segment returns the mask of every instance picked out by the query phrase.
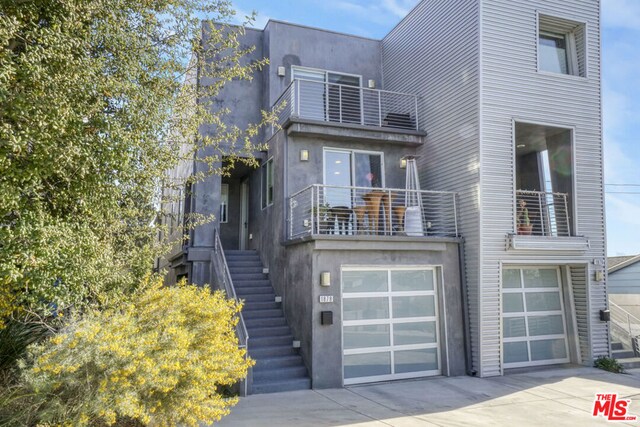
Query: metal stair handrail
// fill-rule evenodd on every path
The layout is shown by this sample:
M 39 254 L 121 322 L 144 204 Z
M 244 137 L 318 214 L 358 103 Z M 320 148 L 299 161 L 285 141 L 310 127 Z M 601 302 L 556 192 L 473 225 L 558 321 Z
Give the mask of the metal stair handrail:
M 609 306 L 611 315 L 612 331 L 612 335 L 622 335 L 617 337 L 621 340 L 623 347 L 630 349 L 637 353 L 640 352 L 640 348 L 637 349 L 638 345 L 633 339 L 640 336 L 640 319 L 633 315 L 617 304 L 609 300 Z
M 225 291 L 227 298 L 233 299 L 239 302 L 233 283 L 224 252 L 218 231 L 214 229 L 214 249 L 211 255 L 211 260 L 214 267 L 214 273 L 217 280 L 217 286 Z M 236 326 L 236 333 L 239 343 L 239 348 L 245 348 L 247 356 L 249 351 L 248 346 L 249 335 L 246 326 L 242 312 L 238 312 L 238 322 Z M 247 396 L 247 380 L 244 381 L 244 395 Z

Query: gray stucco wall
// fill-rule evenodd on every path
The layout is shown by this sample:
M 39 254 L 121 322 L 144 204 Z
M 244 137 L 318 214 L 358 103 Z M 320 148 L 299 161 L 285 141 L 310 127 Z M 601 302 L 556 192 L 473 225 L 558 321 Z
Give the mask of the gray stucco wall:
M 265 70 L 265 91 L 263 108 L 270 108 L 291 81 L 291 65 L 296 65 L 333 71 L 361 75 L 365 84 L 368 79 L 374 79 L 380 86 L 382 78 L 380 47 L 380 41 L 322 30 L 271 20 L 265 28 L 264 47 L 264 54 L 270 58 L 270 64 Z M 278 77 L 277 72 L 277 66 L 286 66 L 286 77 Z

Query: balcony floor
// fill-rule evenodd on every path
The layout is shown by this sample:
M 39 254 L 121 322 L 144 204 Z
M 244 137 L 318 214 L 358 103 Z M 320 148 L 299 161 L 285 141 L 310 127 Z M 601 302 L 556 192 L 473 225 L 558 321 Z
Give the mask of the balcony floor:
M 286 246 L 313 242 L 315 250 L 345 250 L 400 251 L 445 251 L 448 243 L 462 243 L 462 238 L 434 236 L 428 236 L 414 237 L 408 236 L 340 235 L 322 234 L 320 235 L 308 235 L 300 238 L 292 239 L 282 242 Z

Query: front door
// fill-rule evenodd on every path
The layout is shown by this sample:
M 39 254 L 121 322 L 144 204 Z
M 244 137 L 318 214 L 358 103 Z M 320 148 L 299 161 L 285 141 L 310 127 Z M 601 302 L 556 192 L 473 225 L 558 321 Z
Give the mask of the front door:
M 240 211 L 239 238 L 239 250 L 246 250 L 248 246 L 249 204 L 249 186 L 246 179 L 241 182 L 240 188 L 241 192 L 240 197 Z
M 345 385 L 351 384 L 439 375 L 441 371 L 440 365 L 438 308 L 435 269 L 428 267 L 388 268 L 368 267 L 364 268 L 344 268 L 342 272 L 342 322 L 343 344 L 343 372 Z
M 569 355 L 567 337 L 566 319 L 561 288 L 561 276 L 559 267 L 529 267 L 523 268 L 505 267 L 503 271 L 502 292 L 503 363 L 505 368 L 521 367 L 563 363 L 569 362 Z

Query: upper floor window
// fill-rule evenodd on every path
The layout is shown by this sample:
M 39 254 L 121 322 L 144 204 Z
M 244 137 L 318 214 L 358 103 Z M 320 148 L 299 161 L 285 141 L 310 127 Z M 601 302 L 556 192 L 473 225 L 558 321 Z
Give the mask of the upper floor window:
M 539 71 L 586 77 L 586 40 L 585 24 L 560 18 L 539 14 L 538 19 L 538 67 Z
M 262 207 L 263 209 L 273 204 L 274 190 L 273 192 L 274 184 L 274 177 L 273 162 L 273 158 L 271 158 L 265 162 L 261 166 L 261 181 Z

